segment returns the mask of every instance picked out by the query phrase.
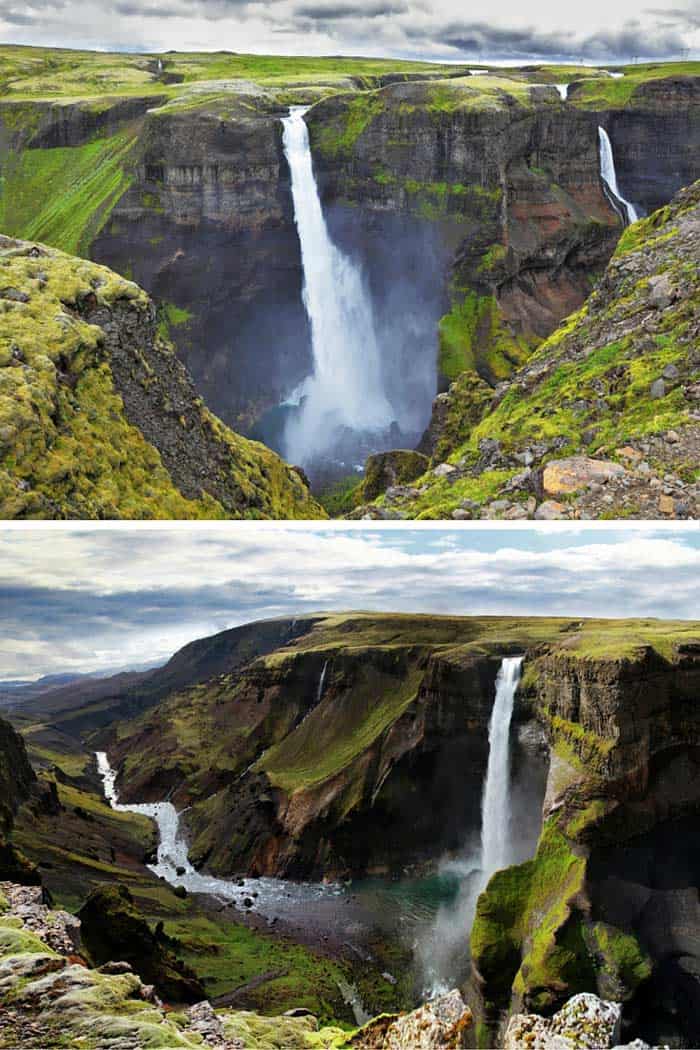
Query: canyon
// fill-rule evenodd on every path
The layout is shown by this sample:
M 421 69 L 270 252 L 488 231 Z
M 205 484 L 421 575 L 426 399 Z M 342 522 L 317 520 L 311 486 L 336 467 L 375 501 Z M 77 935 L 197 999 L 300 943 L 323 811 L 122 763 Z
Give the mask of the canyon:
M 109 56 L 112 83 L 96 96 L 90 79 L 92 58 L 84 53 L 74 72 L 42 66 L 14 70 L 0 99 L 0 166 L 4 172 L 0 224 L 5 233 L 84 254 L 135 280 L 154 298 L 162 331 L 168 334 L 207 406 L 237 432 L 255 437 L 310 470 L 315 490 L 359 468 L 367 452 L 402 447 L 430 450 L 435 427 L 429 428 L 433 398 L 451 396 L 468 431 L 475 399 L 493 397 L 567 315 L 581 307 L 611 256 L 627 219 L 601 179 L 599 127 L 610 137 L 620 191 L 643 216 L 663 206 L 698 174 L 698 76 L 693 62 L 626 67 L 616 80 L 606 69 L 541 67 L 507 70 L 483 68 L 479 77 L 458 68 L 331 60 L 291 60 L 273 74 L 247 56 L 165 56 L 161 69 L 145 55 L 127 60 Z M 380 359 L 377 398 L 386 397 L 392 411 L 382 411 L 383 434 L 367 446 L 341 445 L 324 471 L 303 450 L 285 445 L 289 417 L 314 368 L 309 320 L 302 297 L 303 269 L 282 126 L 291 106 L 304 106 L 315 177 L 330 240 L 362 277 L 371 308 Z M 60 164 L 62 207 L 54 208 L 49 185 Z M 420 515 L 424 509 L 396 506 L 391 513 Z
M 499 1045 L 509 1017 L 529 1012 L 551 1017 L 573 996 L 590 993 L 622 1004 L 623 1033 L 682 1048 L 696 1040 L 697 922 L 696 775 L 698 729 L 695 700 L 700 682 L 700 628 L 691 622 L 428 616 L 338 613 L 249 624 L 190 644 L 164 667 L 131 678 L 80 682 L 19 703 L 9 714 L 26 741 L 40 777 L 62 791 L 99 791 L 94 751 L 105 751 L 116 781 L 117 813 L 92 800 L 96 820 L 118 821 L 124 831 L 158 803 L 178 814 L 177 851 L 149 860 L 154 871 L 197 898 L 199 881 L 250 923 L 256 916 L 290 935 L 297 906 L 333 940 L 339 909 L 359 932 L 378 880 L 398 894 L 386 921 L 395 925 L 408 889 L 455 869 L 462 888 L 477 874 L 470 952 L 468 923 L 458 924 L 462 902 L 447 893 L 430 923 L 409 928 L 429 937 L 436 915 L 447 913 L 458 937 L 460 974 L 452 973 L 474 1015 L 479 1046 Z M 18 801 L 12 838 L 54 893 L 88 873 L 86 892 L 98 873 L 47 848 L 52 833 Z M 482 839 L 482 861 L 472 845 L 484 834 L 483 817 L 508 808 L 508 857 Z M 375 1013 L 400 993 L 367 969 L 361 991 Z M 402 959 L 401 1002 L 414 1003 L 421 979 L 410 953 Z M 507 766 L 507 796 L 493 796 L 486 771 L 497 767 L 499 790 Z

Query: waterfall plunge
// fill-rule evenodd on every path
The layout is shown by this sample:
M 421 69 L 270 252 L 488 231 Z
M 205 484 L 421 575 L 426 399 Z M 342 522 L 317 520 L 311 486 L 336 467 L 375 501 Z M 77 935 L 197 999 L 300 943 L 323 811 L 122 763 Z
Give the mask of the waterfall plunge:
M 496 682 L 496 695 L 489 726 L 489 756 L 482 800 L 481 866 L 484 885 L 495 871 L 508 866 L 511 861 L 510 836 L 510 731 L 515 695 L 521 677 L 522 657 L 503 658 Z
M 360 433 L 386 430 L 395 417 L 383 389 L 380 357 L 370 299 L 358 267 L 331 242 L 314 177 L 304 107 L 292 107 L 288 116 L 282 120 L 284 150 L 290 169 L 295 220 L 299 236 L 304 279 L 303 300 L 311 327 L 313 372 L 298 391 L 299 408 L 288 420 L 285 431 L 285 455 L 292 462 L 307 463 L 331 448 L 334 439 L 343 428 Z
M 455 902 L 441 908 L 427 937 L 417 945 L 417 958 L 423 970 L 425 995 L 432 996 L 447 991 L 464 975 L 459 972 L 464 965 L 465 948 L 473 922 L 478 897 L 496 871 L 509 866 L 517 860 L 511 833 L 510 732 L 515 696 L 521 675 L 523 656 L 503 658 L 496 680 L 494 704 L 489 724 L 489 753 L 482 797 L 480 845 L 465 850 L 462 858 L 444 863 L 442 872 L 457 874 L 461 880 L 460 890 Z
M 614 158 L 611 141 L 604 127 L 598 127 L 601 176 L 615 204 L 620 206 L 628 225 L 637 221 L 638 217 L 637 211 L 633 204 L 626 200 L 621 194 L 618 186 Z

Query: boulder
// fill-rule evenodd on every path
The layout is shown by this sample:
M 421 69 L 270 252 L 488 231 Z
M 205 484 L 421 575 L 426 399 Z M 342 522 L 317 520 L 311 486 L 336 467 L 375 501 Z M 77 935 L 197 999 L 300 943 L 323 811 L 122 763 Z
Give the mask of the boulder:
M 620 1004 L 603 1000 L 590 993 L 581 993 L 569 1000 L 561 1010 L 552 1017 L 547 1018 L 534 1014 L 517 1014 L 510 1019 L 505 1035 L 504 1050 L 607 1050 L 615 1045 L 618 1040 L 622 1008 Z
M 416 451 L 399 449 L 375 454 L 368 457 L 365 466 L 365 474 L 362 490 L 362 500 L 367 501 L 374 500 L 390 487 L 405 484 L 418 478 L 428 469 L 429 461 L 426 456 Z
M 137 909 L 129 889 L 125 885 L 105 884 L 94 889 L 78 914 L 81 921 L 82 940 L 94 963 L 99 966 L 112 961 L 128 962 L 145 982 L 153 984 L 163 999 L 180 1002 L 195 1002 L 204 999 L 204 990 L 193 971 L 176 957 L 167 938 L 157 936 Z
M 394 1017 L 382 1015 L 364 1026 L 351 1041 L 351 1045 L 366 1050 L 436 1050 L 466 1046 L 467 1034 L 472 1025 L 472 1013 L 458 990 L 453 990 L 424 1004 L 412 1012 Z
M 595 459 L 583 456 L 575 456 L 559 460 L 552 460 L 545 466 L 542 476 L 542 488 L 546 496 L 554 496 L 578 492 L 589 487 L 593 482 L 606 482 L 613 478 L 623 476 L 625 471 L 621 465 L 612 461 Z

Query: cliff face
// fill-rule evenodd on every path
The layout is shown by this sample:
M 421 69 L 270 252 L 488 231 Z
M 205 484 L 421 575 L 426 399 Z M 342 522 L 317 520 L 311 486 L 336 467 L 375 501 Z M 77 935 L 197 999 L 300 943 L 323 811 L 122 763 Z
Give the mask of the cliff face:
M 23 739 L 5 719 L 0 719 L 0 880 L 11 878 L 23 883 L 33 883 L 40 881 L 36 869 L 11 841 L 11 835 L 17 810 L 30 796 L 36 784 L 36 778 L 29 761 Z
M 636 73 L 622 106 L 600 88 L 609 78 L 593 77 L 572 86 L 570 103 L 562 103 L 555 88 L 526 83 L 540 74 L 517 72 L 506 78 L 411 74 L 351 76 L 267 86 L 266 78 L 193 80 L 188 64 L 169 58 L 173 72 L 160 74 L 147 63 L 138 69 L 143 96 L 82 98 L 78 87 L 67 97 L 51 98 L 51 84 L 29 99 L 0 98 L 0 226 L 7 233 L 88 255 L 136 279 L 159 303 L 160 316 L 206 403 L 236 430 L 277 440 L 275 418 L 260 419 L 294 389 L 310 367 L 309 331 L 301 300 L 302 276 L 280 120 L 290 103 L 320 101 L 309 114 L 315 161 L 332 235 L 360 261 L 371 285 L 388 386 L 397 402 L 403 433 L 418 438 L 429 416 L 437 375 L 443 387 L 471 369 L 492 385 L 508 376 L 565 315 L 580 305 L 612 250 L 621 227 L 600 186 L 596 127 L 605 124 L 613 141 L 621 186 L 643 208 L 663 204 L 697 170 L 697 76 L 670 74 L 646 81 Z M 177 88 L 171 78 L 189 81 Z
M 308 116 L 317 168 L 338 236 L 372 265 L 373 247 L 399 229 L 409 246 L 414 228 L 414 267 L 403 276 L 431 288 L 422 269 L 431 258 L 420 241 L 427 241 L 442 275 L 440 292 L 432 297 L 432 324 L 451 306 L 441 325 L 440 371 L 450 380 L 469 366 L 493 383 L 504 377 L 537 339 L 547 335 L 565 313 L 581 303 L 590 288 L 590 277 L 606 263 L 618 234 L 618 224 L 600 184 L 596 127 L 590 116 L 560 102 L 557 91 L 489 77 L 459 79 L 439 84 L 397 85 L 361 98 L 332 98 L 316 105 Z M 488 312 L 490 320 L 468 338 L 468 305 L 481 316 Z M 375 263 L 374 285 L 379 287 L 385 264 L 382 254 Z M 347 208 L 360 218 L 350 236 Z M 464 328 L 457 339 L 454 329 Z
M 0 293 L 0 365 L 3 371 L 0 404 L 0 505 L 4 517 L 301 517 L 321 514 L 300 477 L 270 451 L 231 432 L 201 404 L 189 376 L 159 331 L 156 309 L 140 288 L 107 270 L 37 244 L 0 239 L 4 286 Z
M 279 116 L 286 111 L 260 95 L 232 96 L 228 106 L 202 109 L 170 106 L 149 115 L 142 130 L 133 184 L 120 201 L 92 247 L 94 257 L 121 271 L 127 270 L 160 301 L 176 305 L 180 311 L 171 332 L 202 396 L 215 412 L 236 428 L 248 432 L 256 418 L 297 384 L 310 368 L 309 334 L 301 297 L 302 274 Z
M 653 646 L 627 647 L 616 657 L 605 643 L 578 648 L 575 639 L 536 661 L 530 672 L 538 717 L 547 728 L 552 757 L 543 814 L 544 826 L 534 861 L 495 875 L 479 902 L 472 940 L 475 980 L 487 1018 L 494 1020 L 503 1008 L 550 1013 L 575 991 L 598 991 L 602 996 L 625 1002 L 625 1022 L 650 1041 L 670 1041 L 672 1045 L 693 1045 L 697 1040 L 697 888 L 700 883 L 696 826 L 700 801 L 696 772 L 700 726 L 695 702 L 700 686 L 700 642 L 690 636 L 687 641 L 668 639 Z
M 613 143 L 619 183 L 626 197 L 637 205 L 646 214 L 666 204 L 681 187 L 690 185 L 697 178 L 700 149 L 700 77 L 673 75 L 660 80 L 652 80 L 637 87 L 624 107 L 610 109 L 600 115 Z

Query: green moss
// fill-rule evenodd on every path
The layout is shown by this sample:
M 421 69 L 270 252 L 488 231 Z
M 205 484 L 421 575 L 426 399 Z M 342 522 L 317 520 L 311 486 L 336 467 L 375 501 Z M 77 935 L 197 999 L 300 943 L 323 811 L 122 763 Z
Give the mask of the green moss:
M 383 111 L 384 100 L 380 92 L 370 92 L 361 94 L 349 100 L 343 112 L 332 121 L 325 123 L 322 128 L 313 132 L 313 145 L 322 155 L 330 157 L 347 156 L 351 154 L 357 141 L 375 117 Z
M 623 108 L 629 103 L 634 104 L 637 91 L 646 83 L 656 80 L 686 76 L 691 77 L 700 76 L 700 62 L 674 62 L 670 63 L 636 64 L 620 68 L 623 77 L 613 78 L 606 76 L 586 79 L 577 85 L 575 92 L 570 93 L 569 102 L 580 108 L 600 110 L 605 109 Z
M 116 391 L 101 329 L 83 320 L 79 306 L 89 297 L 107 310 L 130 302 L 136 317 L 148 326 L 149 302 L 144 291 L 105 268 L 49 250 L 34 258 L 29 247 L 9 247 L 1 252 L 4 287 L 19 290 L 27 301 L 0 298 L 0 511 L 5 517 L 164 518 L 222 518 L 247 513 L 258 517 L 323 515 L 299 479 L 270 449 L 235 435 L 197 401 L 189 420 L 211 434 L 240 490 L 241 512 L 228 511 L 205 490 L 197 499 L 188 499 L 176 488 L 157 451 L 127 419 L 121 397 Z M 151 353 L 173 352 L 154 343 Z M 146 376 L 152 371 L 143 357 Z
M 181 308 L 170 302 L 164 301 L 158 305 L 158 333 L 160 337 L 166 340 L 170 338 L 170 328 L 177 327 L 187 324 L 193 316 L 191 311 L 185 308 Z
M 71 253 L 87 254 L 90 245 L 102 228 L 113 208 L 129 187 L 132 180 L 131 168 L 133 152 L 136 140 L 132 133 L 125 131 L 107 138 L 98 138 L 84 146 L 47 149 L 29 149 L 9 158 L 0 187 L 0 230 L 7 235 L 43 242 Z
M 597 950 L 602 957 L 602 962 L 615 982 L 621 985 L 627 998 L 646 980 L 652 975 L 652 962 L 633 934 L 626 933 L 609 924 L 598 922 L 592 928 L 592 936 Z
M 493 385 L 506 378 L 529 357 L 531 348 L 523 338 L 513 335 L 503 318 L 494 296 L 481 296 L 472 290 L 461 291 L 454 288 L 452 310 L 439 321 L 439 371 L 449 379 L 455 379 L 464 371 L 474 371 Z
M 266 751 L 255 767 L 266 772 L 272 784 L 291 793 L 319 783 L 348 768 L 356 758 L 372 744 L 388 726 L 392 724 L 415 697 L 422 674 L 416 667 L 398 677 L 375 670 L 371 665 L 358 669 L 358 680 L 353 683 L 346 696 L 338 697 L 333 689 L 327 686 L 326 699 L 316 706 L 300 725 L 279 744 Z
M 512 990 L 530 1006 L 542 1010 L 550 1007 L 564 995 L 571 994 L 591 986 L 592 970 L 588 962 L 579 917 L 574 909 L 575 896 L 584 888 L 586 861 L 574 853 L 551 817 L 543 829 L 535 857 L 526 863 L 497 872 L 479 899 L 471 937 L 472 958 L 486 984 L 485 997 L 490 1009 L 507 1006 Z

